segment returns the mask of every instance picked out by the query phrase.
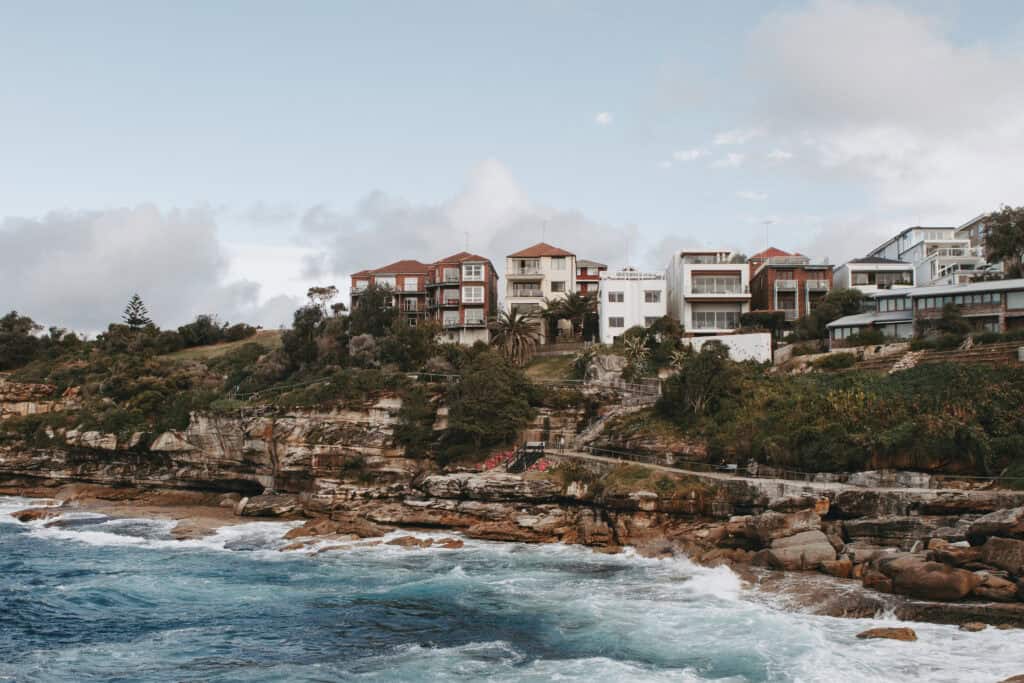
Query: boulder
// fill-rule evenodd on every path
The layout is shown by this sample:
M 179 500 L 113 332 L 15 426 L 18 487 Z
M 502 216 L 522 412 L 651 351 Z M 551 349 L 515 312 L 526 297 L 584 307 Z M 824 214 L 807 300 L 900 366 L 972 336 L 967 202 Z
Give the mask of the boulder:
M 890 639 L 909 642 L 917 641 L 917 636 L 913 629 L 904 627 L 898 628 L 886 628 L 873 628 L 857 634 L 857 639 Z
M 766 554 L 768 566 L 778 569 L 795 570 L 817 568 L 821 562 L 836 560 L 835 550 L 825 534 L 819 530 L 808 530 L 787 537 L 774 539 Z
M 849 559 L 841 559 L 843 560 L 821 561 L 819 568 L 823 573 L 839 578 L 850 578 L 852 574 L 853 564 Z
M 967 530 L 967 539 L 974 545 L 982 545 L 988 537 L 995 536 L 1019 539 L 1024 539 L 1024 506 L 1014 508 L 1002 509 L 985 515 L 975 520 Z
M 242 508 L 241 515 L 256 517 L 280 517 L 299 511 L 299 501 L 297 495 L 285 494 L 264 494 L 248 498 L 246 503 Z M 243 501 L 239 501 L 240 506 Z
M 865 588 L 887 593 L 893 593 L 893 583 L 892 579 L 876 570 L 870 569 L 863 572 L 862 583 Z
M 445 549 L 459 549 L 465 546 L 463 540 L 452 538 L 444 538 L 437 541 L 436 546 Z
M 434 544 L 432 539 L 420 539 L 410 536 L 402 536 L 386 542 L 386 545 L 398 546 L 406 549 L 421 548 L 426 548 Z
M 987 628 L 987 624 L 980 622 L 965 622 L 959 626 L 959 630 L 970 632 L 979 632 Z
M 853 542 L 859 542 L 882 546 L 895 546 L 908 551 L 917 541 L 926 542 L 936 530 L 948 524 L 950 518 L 940 517 L 906 516 L 889 515 L 881 517 L 855 519 L 846 521 L 844 526 L 847 537 Z
M 957 567 L 980 561 L 981 557 L 981 549 L 977 547 L 970 547 L 966 548 L 949 545 L 928 552 L 928 559 Z
M 60 516 L 62 513 L 61 509 L 56 507 L 47 507 L 43 508 L 31 508 L 18 511 L 11 513 L 11 516 L 20 522 L 24 523 L 56 517 Z
M 793 536 L 802 532 L 821 529 L 821 517 L 810 509 L 793 513 L 787 514 L 775 512 L 767 512 L 759 515 L 730 518 L 727 528 L 731 534 L 752 540 L 763 546 L 769 544 L 775 539 Z
M 989 538 L 981 548 L 981 559 L 984 563 L 1004 570 L 1015 576 L 1024 576 L 1024 540 L 1019 540 L 994 536 Z
M 904 554 L 889 558 L 882 558 L 877 561 L 878 569 L 893 581 L 893 592 L 927 600 L 950 601 L 960 600 L 970 594 L 975 587 L 981 582 L 981 578 L 969 571 L 954 568 L 938 562 L 931 562 L 920 555 Z
M 1011 602 L 1017 600 L 1017 583 L 985 572 L 980 572 L 977 574 L 981 579 L 981 583 L 974 588 L 973 594 L 980 598 L 1000 602 Z

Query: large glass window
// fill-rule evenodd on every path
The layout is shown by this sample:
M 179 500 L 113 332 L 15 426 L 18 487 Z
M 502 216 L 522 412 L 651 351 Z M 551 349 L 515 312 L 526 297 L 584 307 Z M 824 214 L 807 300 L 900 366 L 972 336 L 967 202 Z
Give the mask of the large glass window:
M 554 271 L 562 271 L 566 270 L 566 257 L 551 257 L 551 269 Z
M 484 321 L 484 312 L 482 308 L 469 308 L 464 311 L 466 325 L 467 324 L 482 324 Z
M 481 286 L 466 286 L 462 288 L 462 303 L 484 303 L 484 288 Z
M 692 292 L 695 294 L 737 294 L 742 293 L 741 277 L 737 276 L 694 276 L 692 280 Z
M 694 328 L 698 330 L 711 329 L 736 329 L 739 325 L 739 311 L 694 311 L 693 316 L 693 320 Z
M 483 278 L 483 264 L 464 264 L 462 267 L 463 279 L 470 281 L 481 281 Z
M 403 290 L 407 292 L 414 292 L 419 291 L 419 282 L 418 278 L 414 277 L 406 277 L 403 281 Z
M 385 287 L 393 289 L 397 288 L 396 287 L 396 276 L 375 276 L 375 282 L 378 287 Z

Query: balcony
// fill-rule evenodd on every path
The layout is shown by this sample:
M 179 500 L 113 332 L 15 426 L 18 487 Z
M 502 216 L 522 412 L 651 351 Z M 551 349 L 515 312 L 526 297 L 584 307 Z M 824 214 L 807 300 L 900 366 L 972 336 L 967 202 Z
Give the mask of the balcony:
M 808 291 L 828 291 L 830 288 L 830 284 L 828 280 L 807 280 L 804 285 Z
M 506 277 L 538 276 L 543 275 L 543 273 L 539 265 L 533 266 L 522 266 L 511 268 L 506 272 Z
M 774 286 L 776 290 L 794 290 L 798 289 L 798 281 L 794 279 L 780 279 L 774 281 Z
M 456 319 L 444 319 L 442 325 L 445 329 L 456 328 L 460 328 L 464 327 L 471 328 L 481 328 L 486 326 L 486 321 L 482 319 L 470 319 L 465 321 L 461 321 Z
M 514 288 L 510 294 L 511 297 L 542 297 L 543 293 L 541 288 L 537 287 L 538 288 Z
M 401 306 L 401 310 L 407 312 L 416 312 L 420 310 L 418 306 L 418 302 L 414 300 L 408 300 L 403 302 Z
M 684 296 L 708 296 L 713 295 L 736 296 L 749 296 L 749 288 L 738 283 L 736 284 L 694 284 L 688 290 L 684 292 Z

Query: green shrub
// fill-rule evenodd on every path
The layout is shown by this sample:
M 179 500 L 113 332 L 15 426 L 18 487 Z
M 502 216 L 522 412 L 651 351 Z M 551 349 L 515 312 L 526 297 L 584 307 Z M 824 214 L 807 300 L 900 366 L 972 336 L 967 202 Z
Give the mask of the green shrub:
M 816 368 L 826 370 L 835 370 L 846 369 L 854 366 L 856 362 L 856 358 L 853 354 L 844 352 L 838 352 L 813 360 L 812 365 Z

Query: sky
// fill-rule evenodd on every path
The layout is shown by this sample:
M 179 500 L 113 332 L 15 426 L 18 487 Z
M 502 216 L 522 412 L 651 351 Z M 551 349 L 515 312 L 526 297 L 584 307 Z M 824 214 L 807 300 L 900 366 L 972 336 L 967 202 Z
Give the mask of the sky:
M 611 3 L 564 0 L 497 2 L 62 2 L 0 3 L 0 308 L 28 314 L 41 323 L 95 333 L 117 319 L 133 291 L 142 295 L 158 325 L 177 326 L 204 312 L 274 328 L 288 321 L 311 284 L 334 284 L 346 293 L 351 272 L 409 257 L 429 262 L 466 248 L 491 258 L 500 271 L 506 254 L 543 240 L 614 267 L 665 268 L 672 250 L 689 246 L 722 247 L 750 254 L 769 244 L 842 264 L 910 225 L 960 225 L 978 214 L 1024 201 L 1024 10 L 1018 0 L 855 2 L 850 0 Z

